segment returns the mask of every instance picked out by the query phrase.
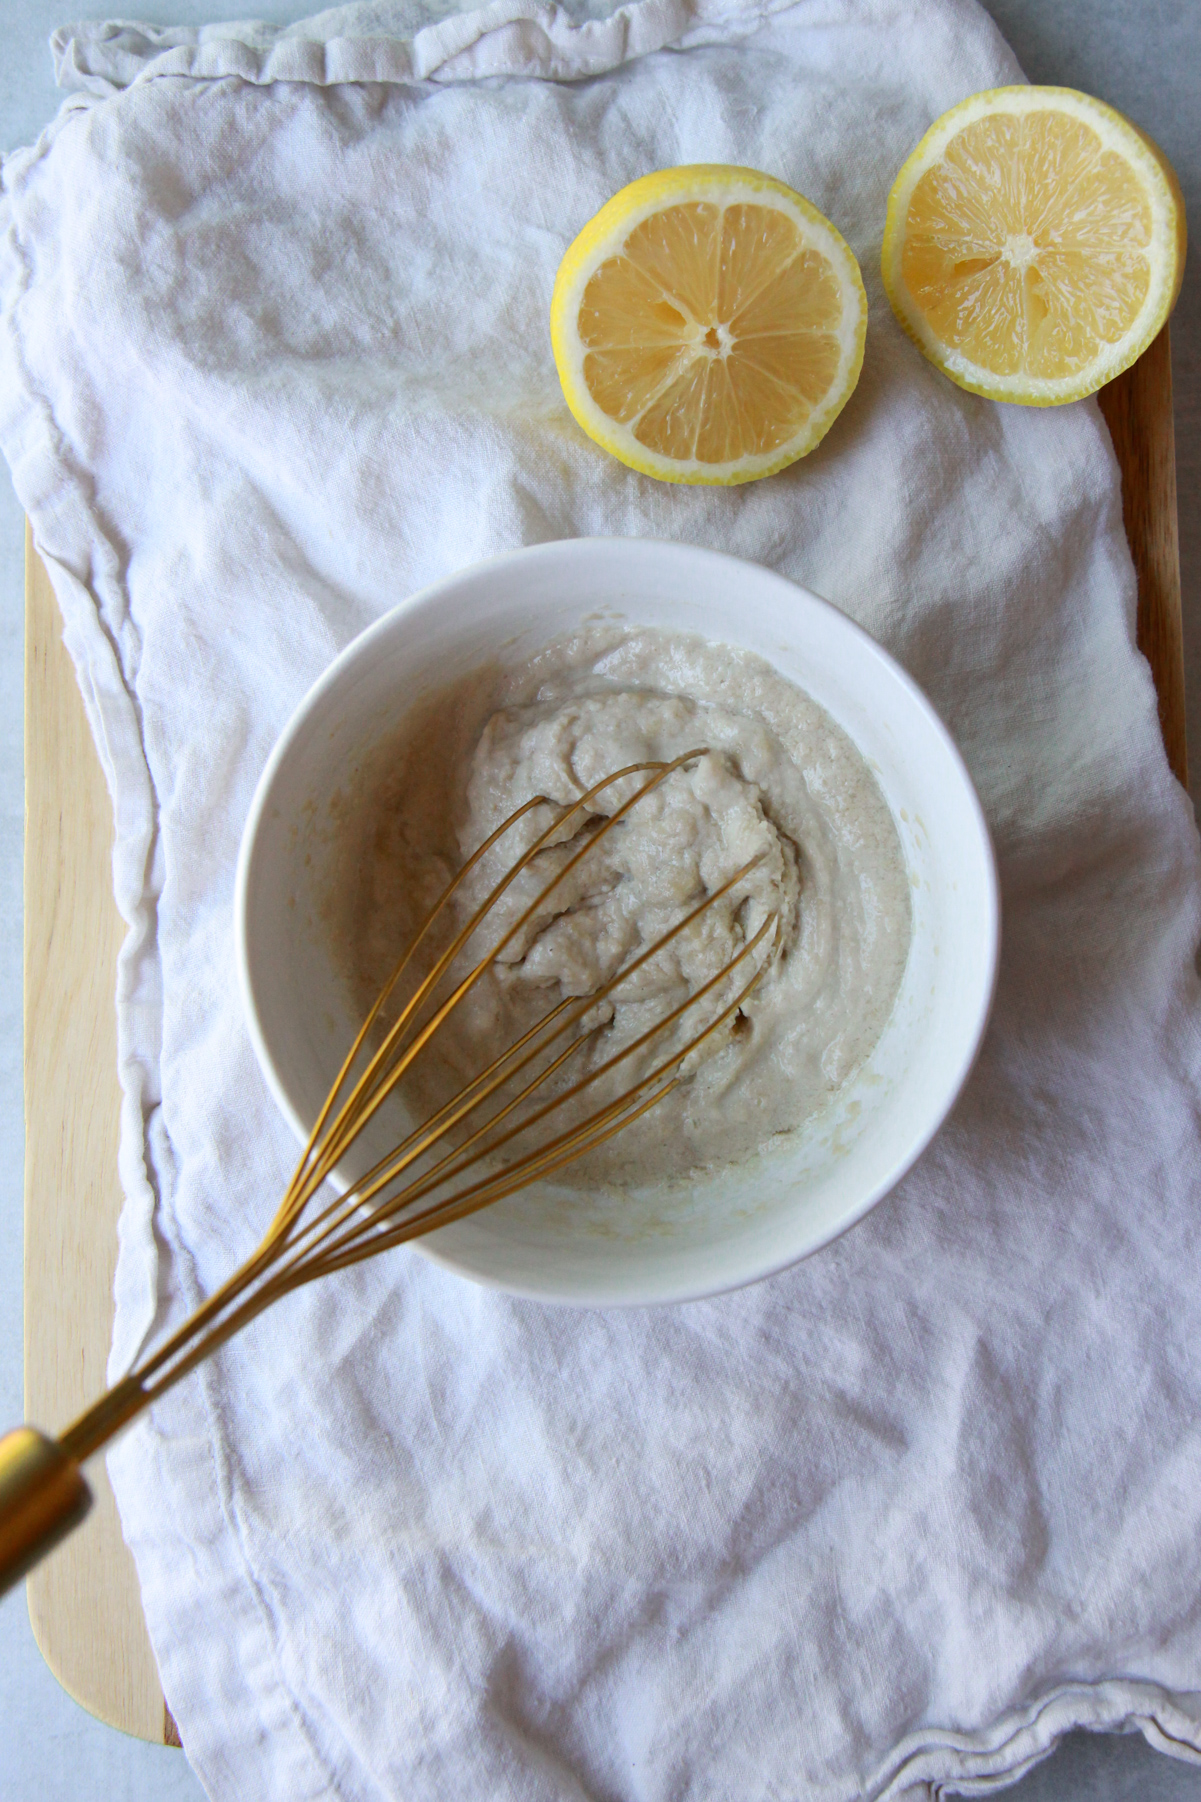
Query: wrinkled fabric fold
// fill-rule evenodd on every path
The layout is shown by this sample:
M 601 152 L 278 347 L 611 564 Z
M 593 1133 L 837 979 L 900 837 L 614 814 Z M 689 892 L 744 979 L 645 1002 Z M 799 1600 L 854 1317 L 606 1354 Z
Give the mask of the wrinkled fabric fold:
M 904 1185 L 836 1245 L 764 1284 L 688 1307 L 572 1313 L 481 1291 L 406 1250 L 287 1298 L 152 1411 L 108 1458 L 166 1694 L 191 1760 L 214 1799 L 522 1797 L 530 1802 L 907 1798 L 999 1788 L 1076 1726 L 1137 1730 L 1174 1756 L 1201 1759 L 1201 1618 L 1189 1574 L 1201 1560 L 1201 1007 L 1195 970 L 1201 871 L 1190 805 L 1166 767 L 1149 672 L 1134 646 L 1135 591 L 1111 446 L 1094 403 L 1044 411 L 994 406 L 947 384 L 899 331 L 880 289 L 879 248 L 891 178 L 932 118 L 972 91 L 1021 79 L 1011 54 L 972 0 L 643 0 L 610 13 L 502 1 L 475 13 L 375 0 L 293 26 L 86 24 L 55 34 L 56 67 L 75 92 L 36 146 L 5 159 L 0 197 L 0 441 L 51 576 L 115 808 L 114 889 L 129 927 L 117 978 L 124 1192 L 111 1375 L 212 1290 L 259 1238 L 296 1156 L 255 1065 L 238 998 L 232 915 L 236 847 L 259 773 L 291 709 L 343 645 L 402 596 L 481 556 L 554 537 L 622 533 L 705 543 L 772 566 L 832 600 L 876 635 L 925 687 L 961 746 L 989 816 L 1003 881 L 1004 949 L 995 1016 L 977 1069 L 955 1113 Z M 546 319 L 556 266 L 578 229 L 620 185 L 649 169 L 698 160 L 759 166 L 804 191 L 860 257 L 871 311 L 861 384 L 819 450 L 776 478 L 727 492 L 660 486 L 608 460 L 578 432 L 558 391 Z
M 667 46 L 703 41 L 713 31 L 723 38 L 750 33 L 789 0 L 760 0 L 752 8 L 725 0 L 639 0 L 593 18 L 575 18 L 569 8 L 520 0 L 494 0 L 485 8 L 449 14 L 429 6 L 425 25 L 419 8 L 344 7 L 289 27 L 273 27 L 255 21 L 199 27 L 159 27 L 109 22 L 84 23 L 56 30 L 50 44 L 59 85 L 104 97 L 136 82 L 171 76 L 205 79 L 237 78 L 265 86 L 279 80 L 319 84 L 475 80 L 485 76 L 517 76 L 578 81 Z M 414 26 L 411 38 L 397 35 L 397 24 Z

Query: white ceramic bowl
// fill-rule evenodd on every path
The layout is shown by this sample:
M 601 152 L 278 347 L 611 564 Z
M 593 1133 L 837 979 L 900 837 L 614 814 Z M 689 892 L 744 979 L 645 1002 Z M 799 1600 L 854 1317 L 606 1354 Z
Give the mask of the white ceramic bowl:
M 304 1140 L 357 1026 L 324 942 L 319 904 L 331 878 L 330 802 L 356 758 L 386 736 L 416 697 L 497 656 L 516 659 L 595 612 L 658 628 L 695 633 L 756 652 L 823 705 L 868 758 L 893 813 L 911 878 L 913 933 L 905 976 L 891 1018 L 871 1056 L 826 1111 L 787 1147 L 702 1183 L 596 1194 L 542 1184 L 418 1242 L 420 1251 L 458 1273 L 524 1296 L 583 1305 L 669 1302 L 716 1293 L 771 1274 L 822 1246 L 863 1216 L 909 1170 L 956 1100 L 976 1054 L 991 1004 L 998 953 L 999 894 L 988 832 L 975 792 L 954 744 L 921 691 L 873 640 L 833 607 L 772 572 L 721 554 L 677 544 L 621 539 L 556 541 L 480 563 L 407 599 L 350 645 L 311 690 L 284 731 L 262 775 L 243 835 L 236 898 L 240 968 L 249 1027 L 265 1077 L 300 1140 Z M 363 1165 L 385 1147 L 355 1147 Z

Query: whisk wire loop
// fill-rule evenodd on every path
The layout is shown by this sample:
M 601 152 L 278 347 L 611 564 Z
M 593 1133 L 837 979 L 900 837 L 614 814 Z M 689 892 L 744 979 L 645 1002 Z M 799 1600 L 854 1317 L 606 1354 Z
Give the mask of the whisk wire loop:
M 493 1094 L 519 1074 L 662 951 L 754 868 L 758 858 L 752 859 L 609 980 L 574 1005 L 556 1029 L 536 1044 L 528 1044 L 571 1003 L 559 1003 L 491 1066 L 487 1082 L 478 1077 L 396 1148 L 392 1158 L 381 1160 L 360 1182 L 372 1186 L 360 1195 L 366 1202 Z M 691 994 L 688 999 L 607 1064 L 594 1071 L 585 1081 L 590 1082 L 630 1055 L 651 1037 L 665 1030 L 689 1007 L 697 1002 L 762 940 L 763 930 L 713 980 Z M 593 1034 L 582 1033 L 555 1062 L 548 1066 L 467 1141 L 468 1145 L 529 1096 L 533 1089 L 545 1083 Z M 507 1069 L 502 1068 L 508 1058 L 523 1048 L 526 1054 Z M 552 1106 L 562 1105 L 575 1090 L 560 1096 Z
M 312 1175 L 318 1183 L 330 1175 L 342 1155 L 349 1136 L 357 1137 L 402 1079 L 417 1056 L 494 961 L 501 956 L 570 873 L 637 804 L 685 764 L 704 754 L 703 749 L 690 751 L 669 762 L 630 764 L 608 775 L 560 811 L 482 901 L 417 988 L 343 1106 L 314 1163 Z M 589 806 L 596 796 L 622 779 L 652 769 L 655 773 L 605 819 L 593 835 L 566 861 L 497 942 L 464 977 L 402 1052 L 397 1049 L 408 1022 L 506 891 L 564 825 Z M 529 802 L 494 833 L 492 843 L 531 808 Z M 456 879 L 433 910 L 435 916 L 459 884 Z

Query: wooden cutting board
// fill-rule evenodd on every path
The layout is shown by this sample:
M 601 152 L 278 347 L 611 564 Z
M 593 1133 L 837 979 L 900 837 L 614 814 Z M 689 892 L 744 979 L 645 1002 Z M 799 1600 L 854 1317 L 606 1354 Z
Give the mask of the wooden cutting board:
M 25 1418 L 51 1430 L 61 1429 L 102 1389 L 113 1312 L 111 1296 L 121 1195 L 117 1172 L 119 1106 L 114 1009 L 115 961 L 124 930 L 112 900 L 110 804 L 67 653 L 49 578 L 26 532 L 25 837 Z M 102 1460 L 96 1457 L 87 1469 L 97 1502 L 86 1524 L 28 1578 L 28 1599 L 33 1631 L 48 1664 L 68 1692 L 99 1718 L 151 1741 L 180 1744 L 162 1694 L 144 1625 L 133 1563 L 125 1547 Z M 1180 781 L 1187 782 L 1182 635 L 1169 339 L 1167 327 L 1141 360 L 1099 396 L 1123 471 L 1124 516 L 1139 581 L 1138 640 L 1153 667 L 1168 758 Z

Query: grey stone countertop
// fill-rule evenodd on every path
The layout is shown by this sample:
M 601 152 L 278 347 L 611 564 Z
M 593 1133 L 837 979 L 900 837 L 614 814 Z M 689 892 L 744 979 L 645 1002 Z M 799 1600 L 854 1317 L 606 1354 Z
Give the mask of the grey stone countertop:
M 1197 0 L 988 0 L 990 10 L 1032 81 L 1077 87 L 1111 102 L 1153 135 L 1173 161 L 1185 192 L 1193 246 L 1201 246 L 1201 13 Z M 5 471 L 0 476 L 0 1167 L 11 1173 L 0 1203 L 0 1429 L 22 1418 L 22 1126 L 23 518 Z M 35 1648 L 21 1590 L 0 1602 L 0 1800 L 14 1802 L 194 1802 L 204 1793 L 179 1751 L 146 1745 L 98 1723 L 61 1691 Z M 1173 321 L 1173 362 L 1189 728 L 1195 801 L 1201 800 L 1201 275 L 1194 247 Z M 1138 1734 L 1119 1736 L 1070 1735 L 1049 1759 L 1005 1793 L 1017 1802 L 1201 1802 L 1201 1771 L 1152 1752 Z M 54 26 L 73 16 L 104 17 L 126 9 L 83 4 L 75 14 L 68 0 L 4 0 L 0 59 L 0 151 L 31 142 L 59 106 L 46 41 Z M 256 16 L 282 22 L 319 10 L 320 0 L 248 0 L 236 9 L 214 0 L 133 0 L 128 13 L 159 24 L 200 23 L 220 16 Z M 1198 1573 L 1182 1571 L 1182 1580 L 1196 1586 Z

